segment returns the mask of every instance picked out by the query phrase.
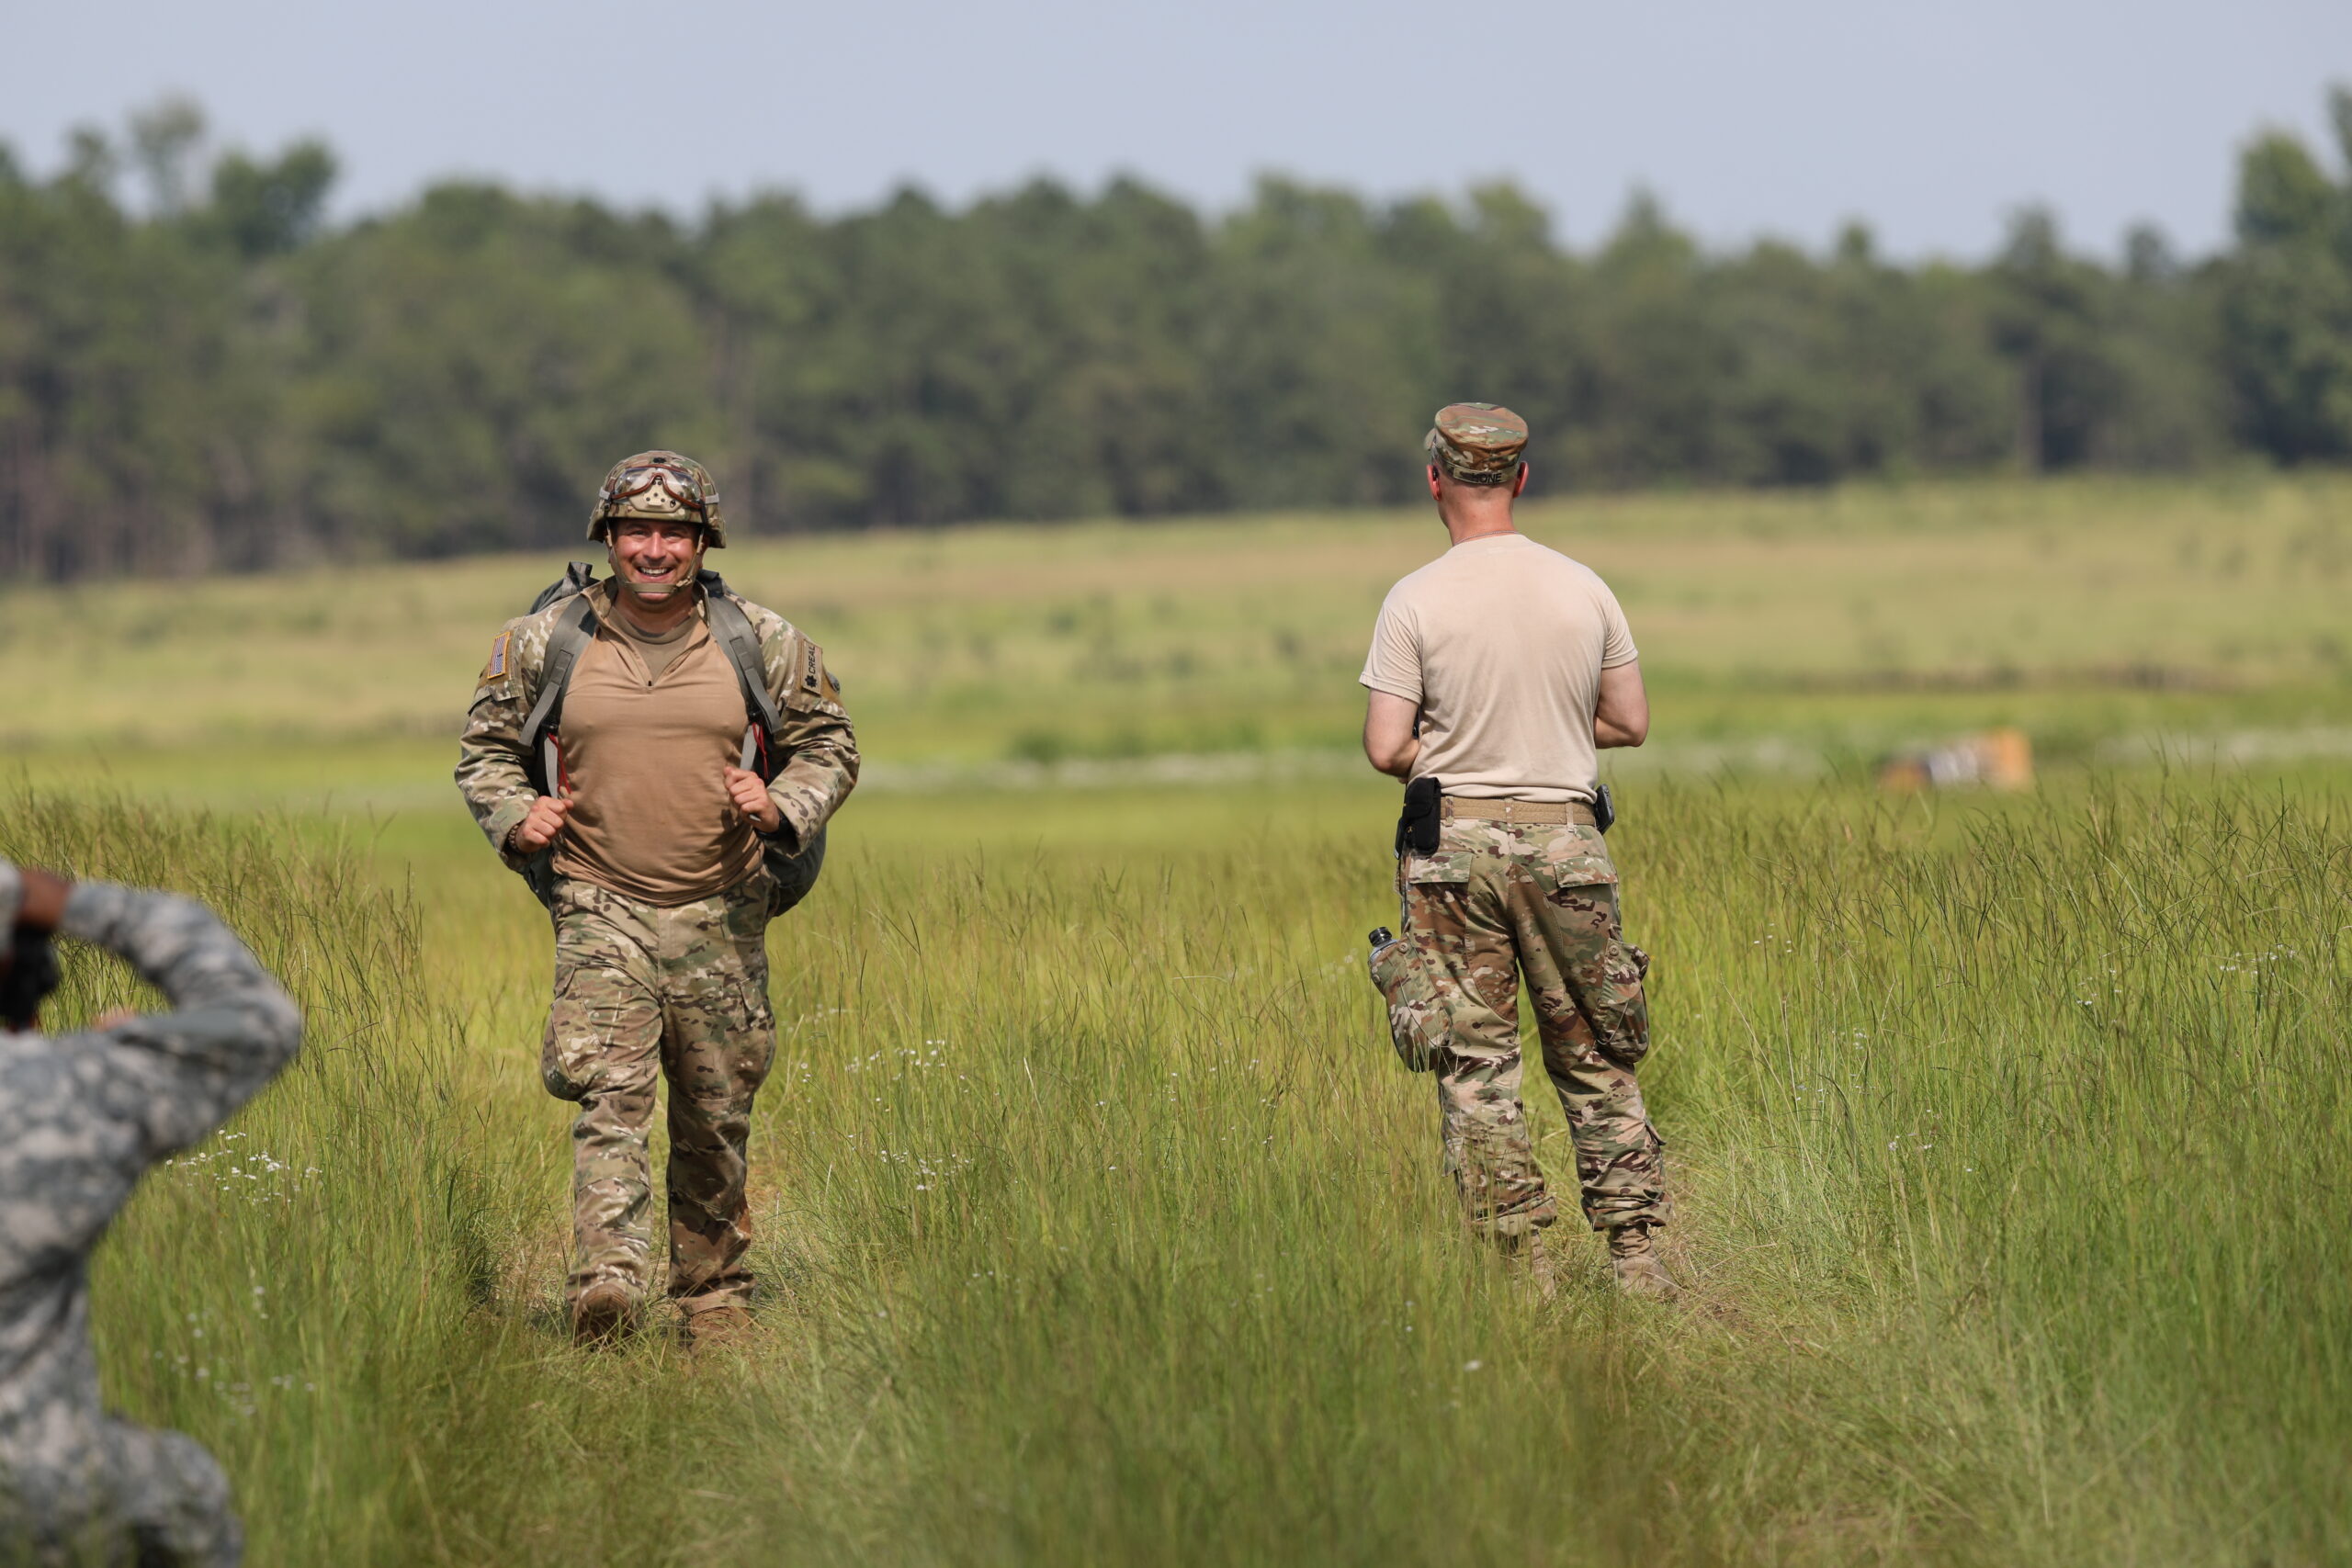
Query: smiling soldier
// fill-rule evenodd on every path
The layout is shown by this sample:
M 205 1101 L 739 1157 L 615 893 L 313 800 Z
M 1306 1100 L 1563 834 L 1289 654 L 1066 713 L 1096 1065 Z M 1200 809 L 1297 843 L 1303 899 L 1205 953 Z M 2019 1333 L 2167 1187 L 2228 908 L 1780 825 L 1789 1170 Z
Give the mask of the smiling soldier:
M 718 492 L 701 464 L 657 450 L 627 458 L 605 477 L 588 533 L 607 545 L 613 574 L 508 625 L 495 638 L 472 705 L 456 778 L 471 811 L 507 864 L 530 879 L 554 918 L 557 970 L 540 1068 L 548 1090 L 582 1107 L 574 1126 L 574 1255 L 566 1297 L 574 1339 L 591 1345 L 621 1337 L 639 1325 L 652 1276 L 649 1137 L 658 1079 L 668 1077 L 669 1292 L 691 1346 L 735 1339 L 746 1325 L 753 1281 L 742 1259 L 751 1234 L 746 1179 L 749 1114 L 775 1048 L 763 939 L 767 921 L 794 897 L 772 867 L 814 857 L 821 829 L 854 788 L 860 764 L 851 727 L 819 648 L 776 614 L 735 597 L 701 568 L 705 551 L 726 544 Z

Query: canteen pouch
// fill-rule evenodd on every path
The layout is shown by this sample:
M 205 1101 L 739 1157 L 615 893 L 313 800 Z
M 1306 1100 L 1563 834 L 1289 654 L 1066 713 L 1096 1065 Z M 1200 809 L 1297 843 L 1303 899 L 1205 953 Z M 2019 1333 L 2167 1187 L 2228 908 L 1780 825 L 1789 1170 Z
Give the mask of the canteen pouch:
M 1401 855 L 1408 851 L 1423 855 L 1433 853 L 1439 845 L 1442 788 L 1435 776 L 1425 776 L 1409 782 L 1405 790 L 1403 809 L 1397 824 L 1395 852 Z
M 1589 982 L 1577 987 L 1577 999 L 1592 1028 L 1598 1051 L 1615 1065 L 1630 1069 L 1637 1067 L 1649 1053 L 1651 1043 L 1645 982 L 1651 964 L 1649 953 L 1623 939 L 1621 931 L 1612 927 L 1597 985 Z
M 1417 947 L 1408 940 L 1397 940 L 1384 927 L 1370 933 L 1369 976 L 1385 1002 L 1393 1047 L 1409 1072 L 1429 1072 L 1435 1067 L 1439 1054 L 1450 1046 L 1452 1029 L 1449 1010 Z

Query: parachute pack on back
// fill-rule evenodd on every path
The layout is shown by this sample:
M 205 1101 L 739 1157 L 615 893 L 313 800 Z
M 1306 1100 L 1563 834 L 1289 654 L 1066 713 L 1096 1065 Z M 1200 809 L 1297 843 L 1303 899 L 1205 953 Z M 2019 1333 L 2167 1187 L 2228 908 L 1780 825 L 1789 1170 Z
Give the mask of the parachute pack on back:
M 564 783 L 560 726 L 564 695 L 580 655 L 594 638 L 598 626 L 594 604 L 585 591 L 596 581 L 592 563 L 572 561 L 562 577 L 540 592 L 529 609 L 534 615 L 560 603 L 564 605 L 549 633 L 537 695 L 523 728 L 527 769 L 533 786 L 542 794 L 558 794 Z M 767 685 L 758 635 L 736 597 L 718 573 L 704 569 L 697 577 L 710 629 L 736 672 L 746 702 L 747 722 L 740 765 L 769 783 L 791 759 L 781 741 L 782 716 Z M 762 838 L 764 863 L 777 887 L 769 903 L 771 916 L 788 910 L 808 896 L 822 868 L 827 831 L 821 828 L 808 844 L 794 849 L 784 838 Z M 531 857 L 523 874 L 543 904 L 552 900 L 552 848 Z

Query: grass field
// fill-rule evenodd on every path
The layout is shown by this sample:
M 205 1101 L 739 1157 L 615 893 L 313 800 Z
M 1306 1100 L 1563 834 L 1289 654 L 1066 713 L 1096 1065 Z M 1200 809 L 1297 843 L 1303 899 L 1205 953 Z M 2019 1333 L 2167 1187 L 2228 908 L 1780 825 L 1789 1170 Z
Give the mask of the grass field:
M 1460 1242 L 1426 1084 L 1395 1066 L 1360 967 L 1363 931 L 1387 918 L 1389 785 L 1337 767 L 1360 709 L 1351 679 L 1380 590 L 1434 549 L 1419 520 L 1328 518 L 758 546 L 722 562 L 828 642 L 875 762 L 816 897 L 773 931 L 781 1047 L 753 1134 L 763 1337 L 741 1362 L 689 1362 L 656 1335 L 618 1357 L 573 1353 L 558 1323 L 568 1111 L 537 1086 L 546 920 L 456 810 L 446 729 L 500 611 L 552 572 L 528 560 L 0 598 L 19 785 L 0 814 L 0 852 L 212 896 L 306 1002 L 306 1055 L 226 1136 L 153 1177 L 102 1257 L 97 1325 L 110 1395 L 210 1443 L 238 1482 L 257 1563 L 1789 1562 L 2321 1564 L 2352 1556 L 2352 1205 L 2343 1020 L 2352 1003 L 2352 787 L 2324 754 L 2352 719 L 2336 602 L 2352 558 L 2352 485 L 1985 488 L 1634 501 L 1544 513 L 1532 525 L 1618 581 L 1657 694 L 1660 756 L 1623 773 L 1629 933 L 1656 953 L 1651 1108 L 1671 1145 L 1682 1304 L 1644 1308 L 1608 1291 L 1598 1238 L 1569 1236 L 1567 1287 L 1544 1303 Z M 2022 722 L 2057 761 L 2032 796 L 1881 797 L 1850 762 L 1984 722 Z M 70 972 L 69 1018 L 121 998 L 120 971 L 86 959 Z M 2210 741 L 2188 764 L 2122 766 L 2150 736 Z M 1556 1109 L 1530 1101 L 1547 1164 L 1569 1168 Z M 1223 783 L 1152 784 L 1170 757 Z M 2216 766 L 2250 735 L 2270 762 Z

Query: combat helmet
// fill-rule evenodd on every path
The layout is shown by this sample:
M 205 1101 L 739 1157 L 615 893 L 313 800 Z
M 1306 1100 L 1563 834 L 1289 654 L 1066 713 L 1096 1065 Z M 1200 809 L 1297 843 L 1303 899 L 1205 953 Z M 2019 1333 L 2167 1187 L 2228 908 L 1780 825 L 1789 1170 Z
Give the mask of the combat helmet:
M 601 486 L 586 536 L 592 540 L 604 540 L 609 522 L 624 518 L 700 524 L 708 548 L 725 547 L 723 514 L 718 487 L 706 468 L 676 452 L 657 449 L 630 456 L 610 468 Z

